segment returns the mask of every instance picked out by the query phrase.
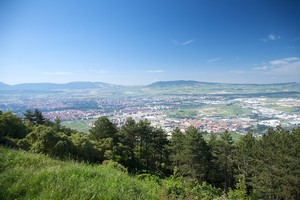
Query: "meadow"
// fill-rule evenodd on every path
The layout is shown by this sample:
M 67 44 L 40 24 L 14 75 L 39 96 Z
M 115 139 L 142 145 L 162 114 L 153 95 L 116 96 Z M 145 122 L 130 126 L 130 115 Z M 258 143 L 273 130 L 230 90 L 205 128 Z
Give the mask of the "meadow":
M 76 200 L 81 199 L 160 199 L 162 188 L 157 182 L 149 180 L 146 181 L 133 177 L 122 171 L 109 166 L 94 164 L 80 163 L 73 161 L 61 161 L 41 155 L 0 147 L 0 199 L 4 200 L 9 199 L 72 199 Z

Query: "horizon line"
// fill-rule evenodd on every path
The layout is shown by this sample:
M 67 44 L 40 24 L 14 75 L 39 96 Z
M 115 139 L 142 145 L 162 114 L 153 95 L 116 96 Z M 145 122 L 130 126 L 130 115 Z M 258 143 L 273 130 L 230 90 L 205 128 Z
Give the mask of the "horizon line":
M 131 85 L 123 84 L 111 83 L 99 81 L 81 81 L 61 82 L 27 82 L 12 84 L 10 84 L 0 81 L 0 84 L 8 85 L 9 86 L 13 86 L 25 84 L 52 84 L 63 85 L 73 83 L 99 83 L 111 85 L 120 86 L 147 86 L 156 83 L 163 82 L 167 82 L 186 81 L 192 81 L 200 83 L 221 84 L 243 85 L 264 85 L 281 84 L 296 83 L 300 83 L 300 82 L 295 81 L 281 82 L 261 83 L 255 83 L 251 82 L 249 83 L 233 82 L 222 82 L 204 81 L 195 80 L 185 79 L 178 79 L 176 80 L 162 80 L 153 82 L 146 84 L 129 84 Z

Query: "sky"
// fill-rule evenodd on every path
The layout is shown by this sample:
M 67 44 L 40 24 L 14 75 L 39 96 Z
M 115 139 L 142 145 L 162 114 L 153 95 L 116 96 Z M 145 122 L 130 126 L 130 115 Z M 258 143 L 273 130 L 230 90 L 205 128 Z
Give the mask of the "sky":
M 126 85 L 146 85 L 157 81 L 180 80 L 192 80 L 209 82 L 232 83 L 267 83 L 300 82 L 300 0 L 294 0 L 115 0 L 0 0 L 0 81 L 9 84 L 45 82 L 58 83 L 65 83 L 75 81 L 87 81 Z

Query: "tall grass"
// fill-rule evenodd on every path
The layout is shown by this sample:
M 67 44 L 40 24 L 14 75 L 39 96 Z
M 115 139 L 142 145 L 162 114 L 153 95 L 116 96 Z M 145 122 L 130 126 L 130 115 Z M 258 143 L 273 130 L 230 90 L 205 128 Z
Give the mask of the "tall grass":
M 161 199 L 162 188 L 157 182 L 149 180 L 140 180 L 116 169 L 107 166 L 99 165 L 92 165 L 70 161 L 61 161 L 49 158 L 44 155 L 39 155 L 21 151 L 8 149 L 0 147 L 0 199 L 77 199 L 155 199 Z

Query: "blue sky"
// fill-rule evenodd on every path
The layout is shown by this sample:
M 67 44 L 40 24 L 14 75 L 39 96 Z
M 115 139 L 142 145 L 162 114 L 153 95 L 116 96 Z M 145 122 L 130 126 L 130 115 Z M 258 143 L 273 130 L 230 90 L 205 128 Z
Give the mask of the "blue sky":
M 57 0 L 0 0 L 0 81 L 10 84 L 37 82 L 45 82 L 64 83 L 74 81 L 98 81 L 116 84 L 133 85 L 145 85 L 156 81 L 177 80 L 191 80 L 232 83 L 271 83 L 300 81 L 300 2 L 296 0 L 189 0 L 110 0 L 86 1 Z

